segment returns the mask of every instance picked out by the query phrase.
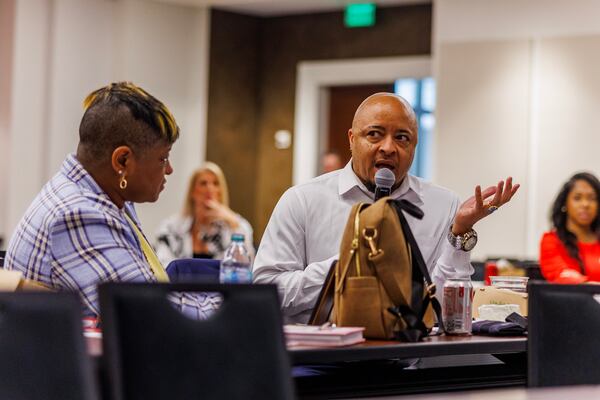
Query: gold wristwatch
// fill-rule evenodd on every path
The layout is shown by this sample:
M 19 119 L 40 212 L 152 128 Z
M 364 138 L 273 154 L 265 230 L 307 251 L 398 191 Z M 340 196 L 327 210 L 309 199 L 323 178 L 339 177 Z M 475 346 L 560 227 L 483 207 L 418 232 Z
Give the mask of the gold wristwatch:
M 463 234 L 459 235 L 454 235 L 452 231 L 452 227 L 450 227 L 448 234 L 448 239 L 452 247 L 458 250 L 469 252 L 474 248 L 477 243 L 477 239 L 478 239 L 476 231 L 472 229 Z

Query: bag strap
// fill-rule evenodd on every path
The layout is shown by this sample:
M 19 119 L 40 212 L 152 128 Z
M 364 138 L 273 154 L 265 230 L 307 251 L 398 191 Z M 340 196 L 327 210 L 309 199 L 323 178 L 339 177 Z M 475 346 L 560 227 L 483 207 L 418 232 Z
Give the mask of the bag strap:
M 313 310 L 308 325 L 321 325 L 328 322 L 333 308 L 334 298 L 335 276 L 335 272 L 337 260 L 332 262 L 331 266 L 325 279 L 324 284 L 320 292 L 315 306 Z
M 422 320 L 422 316 L 417 315 L 413 309 L 409 304 L 406 298 L 397 284 L 393 271 L 389 268 L 382 268 L 380 262 L 384 255 L 385 250 L 380 250 L 380 252 L 374 256 L 369 256 L 369 259 L 375 267 L 375 271 L 380 281 L 394 306 L 386 310 L 396 317 L 404 321 L 406 328 L 399 332 L 398 339 L 403 341 L 414 342 L 418 341 L 423 337 L 427 335 L 427 329 Z
M 412 251 L 413 269 L 413 281 L 422 288 L 422 282 L 424 281 L 426 285 L 427 294 L 422 300 L 422 305 L 420 313 L 421 320 L 424 315 L 430 302 L 437 318 L 439 324 L 438 335 L 446 330 L 443 322 L 441 306 L 439 301 L 436 296 L 436 286 L 432 281 L 421 252 L 408 223 L 402 211 L 406 212 L 418 219 L 422 219 L 424 214 L 418 207 L 406 200 L 391 200 L 396 210 L 406 239 L 409 244 Z M 421 278 L 418 283 L 415 280 L 415 272 L 420 271 Z M 421 291 L 413 291 L 413 300 L 416 293 L 420 297 Z
M 418 314 L 413 310 L 418 309 L 409 303 L 397 284 L 395 278 L 393 271 L 388 268 L 381 268 L 379 262 L 385 251 L 381 251 L 376 257 L 368 257 L 375 267 L 376 273 L 386 292 L 394 305 L 386 310 L 396 317 L 404 321 L 406 328 L 398 333 L 398 339 L 403 341 L 414 342 L 419 341 L 422 337 L 427 336 L 427 328 L 423 322 L 423 313 Z M 413 294 L 415 290 L 414 281 L 413 283 Z M 420 292 L 422 293 L 422 287 Z
M 355 261 L 356 276 L 361 276 L 361 271 L 359 251 L 360 231 L 360 214 L 363 209 L 369 206 L 369 204 L 359 203 L 351 210 L 354 212 L 353 227 L 353 234 L 351 244 L 351 248 L 349 252 L 349 258 L 346 265 L 341 265 L 338 261 L 336 268 L 341 268 L 339 275 L 336 280 L 335 292 L 342 292 L 345 285 L 345 281 L 347 273 L 353 260 Z
M 423 307 L 421 298 L 423 291 L 423 281 L 417 267 L 415 265 L 414 257 L 410 257 L 412 261 L 412 296 L 410 303 L 396 283 L 395 275 L 392 268 L 382 268 L 381 261 L 384 258 L 385 250 L 380 249 L 374 256 L 370 254 L 368 258 L 375 267 L 375 271 L 386 292 L 395 306 L 386 310 L 397 318 L 403 320 L 407 327 L 398 333 L 398 339 L 403 341 L 414 342 L 419 341 L 422 337 L 427 336 L 428 330 L 423 321 L 423 317 L 428 303 Z M 414 213 L 418 218 L 422 218 L 423 212 L 417 207 L 408 202 L 412 208 L 410 214 Z M 413 254 L 411 243 L 407 240 L 404 244 L 407 248 L 409 255 Z M 395 212 L 399 218 L 402 214 L 394 207 Z M 393 206 L 394 200 L 388 200 Z M 403 231 L 406 229 L 400 221 Z M 419 314 L 414 310 L 420 310 Z

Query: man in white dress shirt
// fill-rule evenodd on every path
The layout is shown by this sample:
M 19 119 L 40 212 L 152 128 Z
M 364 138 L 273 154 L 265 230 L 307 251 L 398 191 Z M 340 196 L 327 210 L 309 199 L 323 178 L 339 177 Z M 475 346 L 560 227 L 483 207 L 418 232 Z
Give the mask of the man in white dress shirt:
M 447 277 L 470 277 L 473 271 L 470 261 L 470 250 L 474 247 L 477 237 L 472 225 L 509 201 L 519 188 L 518 184 L 513 186 L 510 178 L 484 190 L 477 186 L 473 197 L 461 204 L 457 195 L 450 191 L 408 174 L 418 140 L 418 131 L 416 117 L 408 102 L 399 96 L 389 93 L 377 93 L 365 99 L 356 112 L 348 135 L 353 158 L 343 169 L 323 175 L 287 190 L 276 205 L 260 244 L 254 265 L 254 282 L 259 283 L 274 283 L 278 285 L 284 316 L 287 322 L 307 323 L 327 273 L 333 261 L 339 258 L 340 240 L 352 205 L 358 202 L 373 202 L 375 188 L 374 179 L 376 171 L 381 168 L 388 168 L 394 172 L 396 179 L 390 196 L 395 199 L 406 199 L 421 208 L 425 216 L 421 221 L 406 215 L 434 282 L 440 288 Z

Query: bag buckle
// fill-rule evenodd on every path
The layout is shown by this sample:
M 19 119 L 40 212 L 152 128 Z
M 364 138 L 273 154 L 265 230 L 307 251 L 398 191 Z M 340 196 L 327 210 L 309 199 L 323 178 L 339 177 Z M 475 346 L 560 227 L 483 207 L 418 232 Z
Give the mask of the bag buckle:
M 378 237 L 378 233 L 377 229 L 373 228 L 365 228 L 361 231 L 363 236 L 367 242 L 370 248 L 369 258 L 370 257 L 371 258 L 378 255 L 382 252 L 382 250 L 376 248 L 374 239 Z

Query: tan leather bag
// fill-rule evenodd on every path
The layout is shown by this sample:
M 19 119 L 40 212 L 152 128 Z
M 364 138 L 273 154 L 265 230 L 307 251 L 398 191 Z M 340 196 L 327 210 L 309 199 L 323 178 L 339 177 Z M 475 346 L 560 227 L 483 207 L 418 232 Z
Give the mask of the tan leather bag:
M 435 295 L 435 287 L 431 282 L 427 269 L 409 226 L 402 212 L 405 211 L 420 219 L 423 215 L 422 211 L 407 201 L 396 201 L 386 197 L 371 205 L 360 203 L 353 206 L 341 242 L 339 263 L 332 265 L 333 273 L 329 274 L 324 286 L 324 291 L 333 292 L 333 308 L 329 319 L 339 326 L 365 326 L 364 337 L 372 339 L 398 339 L 408 341 L 417 341 L 427 335 L 434 322 L 433 309 L 441 322 L 441 309 Z M 321 323 L 328 305 L 326 293 L 321 293 L 311 323 Z

